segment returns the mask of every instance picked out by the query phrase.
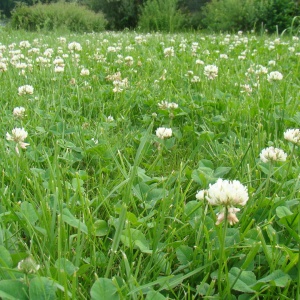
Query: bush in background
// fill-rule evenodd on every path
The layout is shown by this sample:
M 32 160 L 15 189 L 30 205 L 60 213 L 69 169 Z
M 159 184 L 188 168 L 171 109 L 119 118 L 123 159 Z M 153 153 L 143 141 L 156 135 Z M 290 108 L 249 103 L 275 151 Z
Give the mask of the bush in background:
M 218 32 L 223 31 L 236 31 L 241 30 L 252 29 L 257 19 L 256 14 L 256 6 L 255 0 L 213 0 L 203 7 L 201 14 L 201 19 L 199 21 L 203 28 Z
M 102 13 L 96 13 L 87 9 L 86 7 L 78 5 L 74 3 L 57 2 L 59 3 L 43 4 L 38 4 L 33 6 L 19 5 L 13 10 L 11 18 L 11 26 L 15 29 L 22 29 L 30 31 L 41 30 L 50 30 L 65 29 L 74 32 L 90 32 L 94 31 L 96 32 L 103 31 L 107 23 L 106 19 Z
M 251 30 L 257 28 L 259 31 L 262 27 L 270 32 L 274 32 L 276 31 L 281 32 L 291 26 L 294 17 L 299 15 L 299 6 L 297 1 L 291 0 L 213 0 L 204 6 L 199 14 L 197 14 L 199 25 L 202 28 L 206 28 L 216 32 L 225 31 Z
M 108 29 L 113 30 L 120 30 L 126 28 L 132 29 L 136 27 L 138 20 L 138 16 L 139 8 L 146 0 L 77 0 L 81 3 L 84 4 L 92 10 L 96 12 L 100 11 L 104 13 L 105 16 L 108 21 Z
M 139 28 L 143 31 L 161 31 L 170 32 L 179 31 L 182 27 L 185 22 L 185 18 L 183 14 L 178 10 L 178 0 L 148 0 L 142 8 L 141 13 L 138 24 Z
M 266 28 L 271 33 L 276 31 L 281 32 L 286 29 L 290 29 L 292 24 L 295 17 L 300 15 L 300 11 L 299 2 L 291 0 L 268 0 L 266 4 L 262 6 L 259 12 L 258 17 L 258 23 L 262 26 Z M 296 27 L 299 26 L 299 19 L 296 19 L 296 21 L 293 25 Z

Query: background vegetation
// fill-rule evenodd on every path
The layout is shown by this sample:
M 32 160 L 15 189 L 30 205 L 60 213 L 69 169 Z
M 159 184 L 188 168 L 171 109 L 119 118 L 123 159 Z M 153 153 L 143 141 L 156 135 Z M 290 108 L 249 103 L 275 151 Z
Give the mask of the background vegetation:
M 102 12 L 107 20 L 106 29 L 117 30 L 122 30 L 126 28 L 147 31 L 157 30 L 171 32 L 174 30 L 204 29 L 218 32 L 221 31 L 227 32 L 241 30 L 257 30 L 255 31 L 267 30 L 270 32 L 281 32 L 286 29 L 291 28 L 291 23 L 295 29 L 299 24 L 299 18 L 294 18 L 300 15 L 299 1 L 295 0 L 203 0 L 199 1 L 193 0 L 169 0 L 165 1 L 159 0 L 79 0 L 75 2 L 97 13 Z M 58 1 L 54 0 L 42 0 L 38 1 L 30 0 L 22 0 L 17 2 L 13 0 L 9 0 L 0 2 L 0 9 L 7 18 L 13 15 L 25 13 L 25 9 L 21 10 L 13 10 L 18 3 L 25 4 L 29 6 L 53 3 Z M 30 15 L 31 20 L 24 23 L 26 29 L 31 22 L 30 27 L 40 27 L 40 19 L 44 19 L 46 15 L 51 15 L 51 12 L 44 12 L 42 11 L 53 10 L 52 6 L 46 6 L 41 9 L 35 9 L 35 12 Z M 47 22 L 48 28 L 57 28 L 56 20 L 50 17 Z M 87 15 L 81 19 L 89 19 L 87 10 L 82 10 L 82 14 Z M 77 13 L 73 12 L 76 15 L 75 20 L 79 18 Z M 68 24 L 65 24 L 64 27 L 68 28 Z M 90 30 L 90 26 L 85 30 Z M 41 16 L 37 16 L 38 12 Z

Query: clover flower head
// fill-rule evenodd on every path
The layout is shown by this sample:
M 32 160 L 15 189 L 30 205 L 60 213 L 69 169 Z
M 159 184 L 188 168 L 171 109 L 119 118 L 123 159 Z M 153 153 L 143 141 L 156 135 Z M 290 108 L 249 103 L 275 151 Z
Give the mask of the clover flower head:
M 18 147 L 19 145 L 22 149 L 26 149 L 26 148 L 29 144 L 24 142 L 28 135 L 27 131 L 24 130 L 24 128 L 15 128 L 12 130 L 12 134 L 6 133 L 6 139 L 9 141 L 14 141 L 16 144 L 15 151 L 16 149 L 17 154 L 19 154 L 19 150 Z
M 156 136 L 161 139 L 163 139 L 168 138 L 172 136 L 172 129 L 170 128 L 160 127 L 156 129 Z
M 273 71 L 275 72 L 270 72 L 267 76 L 267 80 L 270 82 L 275 81 L 279 81 L 283 79 L 283 75 L 279 72 L 277 71 Z
M 36 263 L 31 257 L 27 257 L 27 258 L 22 260 L 19 262 L 17 267 L 18 269 L 19 270 L 27 274 L 31 273 L 35 273 L 39 270 L 40 266 L 41 265 L 36 264 Z
M 274 148 L 273 146 L 266 148 L 261 151 L 260 156 L 261 161 L 265 163 L 269 162 L 278 161 L 286 161 L 287 155 L 283 150 L 278 148 Z
M 203 190 L 199 190 L 196 195 L 196 199 L 199 200 L 204 200 L 206 196 L 208 191 L 204 189 Z
M 80 73 L 81 76 L 87 76 L 91 73 L 90 72 L 88 69 L 84 68 L 83 67 Z
M 72 42 L 68 44 L 68 49 L 71 51 L 81 51 L 82 49 L 82 45 L 81 47 L 80 43 L 76 42 Z
M 211 80 L 215 79 L 218 75 L 218 67 L 214 65 L 208 65 L 204 67 L 204 75 L 207 76 L 208 79 Z
M 216 183 L 210 184 L 208 189 L 206 198 L 208 202 L 212 205 L 222 205 L 226 207 L 231 207 L 237 205 L 244 206 L 247 202 L 249 198 L 248 193 L 247 187 L 243 185 L 237 180 L 230 181 L 219 178 Z
M 300 144 L 300 129 L 289 129 L 284 132 L 284 138 L 289 141 L 295 144 Z
M 227 219 L 230 225 L 233 225 L 239 221 L 236 215 L 236 213 L 240 211 L 240 208 L 230 207 L 227 212 Z M 223 210 L 219 213 L 217 215 L 217 220 L 216 225 L 218 225 L 225 219 L 225 215 L 226 213 L 223 208 Z
M 23 85 L 25 86 L 20 86 L 18 89 L 18 95 L 20 95 L 33 94 L 34 90 L 34 88 L 30 85 Z
M 174 56 L 174 48 L 173 47 L 169 47 L 164 49 L 164 53 L 165 57 L 169 57 Z
M 20 118 L 24 117 L 25 112 L 25 108 L 23 107 L 15 107 L 13 110 L 13 116 Z

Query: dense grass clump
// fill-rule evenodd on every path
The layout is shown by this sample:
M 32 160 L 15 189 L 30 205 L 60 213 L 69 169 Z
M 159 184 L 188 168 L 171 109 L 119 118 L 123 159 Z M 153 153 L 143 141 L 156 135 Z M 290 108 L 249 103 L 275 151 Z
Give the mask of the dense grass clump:
M 96 32 L 103 31 L 107 23 L 104 16 L 101 12 L 97 13 L 97 14 L 83 6 L 78 5 L 75 3 L 57 2 L 59 3 L 43 4 L 40 3 L 33 6 L 19 5 L 13 10 L 11 18 L 11 26 L 15 29 L 22 29 L 30 31 L 47 30 L 47 31 L 56 30 L 67 30 L 71 32 Z

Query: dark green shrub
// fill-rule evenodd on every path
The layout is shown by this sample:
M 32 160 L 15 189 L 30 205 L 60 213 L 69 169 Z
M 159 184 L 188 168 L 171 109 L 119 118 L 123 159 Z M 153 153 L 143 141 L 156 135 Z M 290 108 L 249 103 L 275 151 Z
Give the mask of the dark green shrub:
M 138 19 L 139 6 L 143 4 L 146 0 L 80 0 L 80 2 L 85 3 L 88 7 L 94 11 L 102 11 L 108 21 L 108 29 L 116 30 L 120 30 L 125 28 L 129 28 L 131 29 L 136 27 Z
M 184 15 L 178 10 L 177 6 L 178 0 L 148 0 L 142 8 L 141 15 L 139 20 L 138 25 L 141 30 L 149 32 L 150 31 L 161 31 L 172 32 L 180 30 L 185 21 L 184 20 Z
M 199 24 L 202 28 L 206 28 L 215 31 L 227 31 L 250 30 L 255 28 L 259 30 L 263 27 L 264 29 L 268 29 L 269 32 L 273 32 L 277 30 L 281 32 L 291 26 L 294 17 L 299 15 L 299 6 L 297 0 L 212 0 L 203 7 L 200 14 L 195 16 L 199 18 Z M 293 24 L 296 26 L 300 24 Z
M 256 13 L 256 5 L 255 0 L 213 0 L 205 6 L 202 10 L 200 23 L 203 27 L 217 32 L 222 31 L 230 31 L 247 30 L 252 29 L 254 25 L 257 20 Z
M 276 31 L 281 32 L 285 30 L 290 28 L 293 22 L 294 16 L 300 16 L 300 9 L 298 1 L 288 0 L 269 0 L 265 5 L 261 7 L 258 16 L 258 23 L 262 25 L 270 32 L 274 32 Z M 297 18 L 295 27 L 299 26 L 299 22 Z
M 32 6 L 18 5 L 13 11 L 11 19 L 11 26 L 16 29 L 22 29 L 30 31 L 41 30 L 49 30 L 66 29 L 72 32 L 90 32 L 94 31 L 96 32 L 104 30 L 107 23 L 102 13 L 95 13 L 82 6 L 73 3 L 57 2 L 59 3 L 43 4 L 39 4 Z

